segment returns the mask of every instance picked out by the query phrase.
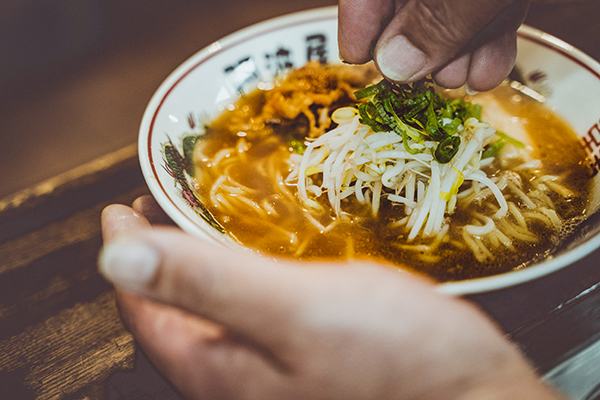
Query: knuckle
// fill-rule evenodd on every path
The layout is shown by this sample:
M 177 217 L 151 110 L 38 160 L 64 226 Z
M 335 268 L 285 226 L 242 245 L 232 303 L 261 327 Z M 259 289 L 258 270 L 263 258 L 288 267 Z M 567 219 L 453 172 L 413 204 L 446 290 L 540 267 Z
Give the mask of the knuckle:
M 414 2 L 411 10 L 407 10 L 407 17 L 410 26 L 418 26 L 420 29 L 413 29 L 406 35 L 417 45 L 426 50 L 432 47 L 438 52 L 440 48 L 459 49 L 465 45 L 499 13 L 507 7 L 513 4 L 516 0 L 487 0 L 479 6 L 475 6 L 470 2 L 458 0 L 420 0 Z
M 425 45 L 425 43 L 436 43 L 441 46 L 452 46 L 459 45 L 462 41 L 462 31 L 464 31 L 464 26 L 462 21 L 456 19 L 454 15 L 454 11 L 451 6 L 451 2 L 443 2 L 440 4 L 431 4 L 427 1 L 420 1 L 416 3 L 416 10 L 411 14 L 417 26 L 421 27 L 418 33 L 424 43 L 419 43 L 419 45 Z

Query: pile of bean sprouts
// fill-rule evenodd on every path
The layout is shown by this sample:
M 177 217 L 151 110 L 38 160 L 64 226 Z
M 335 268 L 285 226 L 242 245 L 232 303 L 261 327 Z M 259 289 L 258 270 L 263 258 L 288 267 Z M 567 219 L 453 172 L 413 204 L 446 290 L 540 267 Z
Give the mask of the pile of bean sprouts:
M 518 173 L 516 178 L 509 173 L 489 178 L 481 168 L 492 162 L 493 158 L 482 159 L 484 148 L 497 137 L 491 125 L 470 117 L 457 129 L 461 139 L 459 150 L 449 163 L 442 164 L 437 162 L 429 151 L 409 153 L 402 144 L 402 137 L 394 132 L 376 132 L 369 126 L 361 124 L 354 108 L 337 109 L 332 118 L 339 126 L 317 138 L 309 141 L 303 155 L 294 155 L 292 171 L 285 181 L 297 185 L 298 197 L 308 208 L 318 212 L 324 209 L 317 199 L 324 195 L 338 218 L 347 216 L 342 207 L 342 200 L 351 197 L 371 208 L 376 216 L 383 201 L 403 206 L 404 212 L 394 225 L 406 227 L 408 243 L 417 238 L 434 238 L 433 242 L 441 243 L 449 230 L 450 218 L 460 198 L 465 201 L 485 191 L 492 195 L 497 204 L 493 212 L 487 216 L 476 212 L 474 221 L 464 227 L 463 238 L 480 262 L 494 258 L 489 247 L 505 247 L 513 250 L 512 239 L 536 242 L 536 236 L 528 230 L 527 221 L 540 220 L 554 230 L 562 224 L 551 201 L 541 201 L 539 197 L 532 198 L 521 190 Z M 565 197 L 573 194 L 558 182 L 556 177 L 546 176 L 539 181 L 543 190 L 551 190 Z M 413 145 L 414 149 L 434 149 L 437 143 L 425 140 Z M 503 189 L 509 189 L 526 211 L 522 212 L 513 201 L 507 201 Z M 540 160 L 527 160 L 531 167 L 539 167 Z M 511 214 L 516 224 L 506 220 L 507 214 Z M 487 237 L 487 246 L 482 240 Z M 470 181 L 471 185 L 462 185 Z

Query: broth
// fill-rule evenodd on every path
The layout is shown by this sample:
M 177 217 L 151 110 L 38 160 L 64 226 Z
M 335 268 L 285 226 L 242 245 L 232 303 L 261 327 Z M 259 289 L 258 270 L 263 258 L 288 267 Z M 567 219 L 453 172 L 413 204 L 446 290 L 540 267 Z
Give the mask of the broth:
M 529 265 L 551 253 L 582 219 L 587 205 L 592 178 L 585 153 L 575 134 L 565 123 L 542 104 L 521 94 L 506 84 L 469 100 L 483 103 L 487 113 L 518 122 L 521 132 L 505 132 L 520 137 L 527 132 L 528 153 L 507 145 L 497 160 L 486 166 L 485 171 L 489 177 L 499 177 L 509 169 L 516 179 L 516 167 L 523 192 L 534 195 L 535 202 L 549 203 L 562 223 L 559 229 L 549 223 L 543 213 L 532 214 L 518 194 L 507 189 L 503 191 L 514 212 L 503 218 L 509 232 L 515 232 L 508 247 L 496 245 L 483 238 L 480 244 L 492 254 L 484 259 L 474 254 L 473 246 L 465 243 L 463 227 L 473 221 L 476 215 L 491 214 L 490 201 L 477 198 L 479 191 L 474 189 L 466 207 L 459 202 L 449 221 L 450 228 L 444 236 L 407 241 L 407 231 L 397 223 L 403 215 L 403 206 L 382 201 L 377 216 L 372 215 L 371 208 L 350 197 L 342 200 L 343 218 L 336 214 L 323 198 L 316 199 L 327 212 L 315 213 L 298 198 L 296 186 L 286 181 L 294 162 L 295 146 L 309 136 L 318 136 L 330 127 L 332 110 L 354 103 L 351 92 L 374 80 L 373 74 L 348 69 L 323 71 L 312 67 L 299 76 L 291 90 L 280 93 L 258 91 L 242 98 L 208 127 L 196 146 L 195 155 L 197 192 L 206 208 L 234 239 L 245 246 L 272 255 L 303 260 L 337 260 L 360 258 L 382 261 L 394 268 L 402 267 L 431 277 L 441 282 L 489 276 Z M 291 113 L 277 109 L 277 96 L 283 96 L 297 106 Z M 519 240 L 521 214 L 530 215 L 525 228 L 536 237 Z M 537 165 L 524 169 L 529 159 L 541 161 L 542 168 Z M 318 97 L 332 90 L 337 91 L 331 99 Z M 322 105 L 317 107 L 306 98 Z

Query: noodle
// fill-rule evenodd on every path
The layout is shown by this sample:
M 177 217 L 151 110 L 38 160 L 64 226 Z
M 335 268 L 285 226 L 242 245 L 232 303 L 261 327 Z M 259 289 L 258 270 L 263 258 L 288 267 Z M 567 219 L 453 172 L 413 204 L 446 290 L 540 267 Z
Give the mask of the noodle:
M 589 169 L 580 161 L 586 158 L 572 131 L 539 104 L 522 101 L 518 105 L 530 107 L 525 115 L 534 129 L 544 132 L 544 138 L 530 137 L 540 148 L 555 135 L 574 138 L 565 147 L 572 158 L 559 166 L 551 162 L 557 156 L 550 148 L 526 150 L 507 144 L 498 156 L 484 158 L 483 151 L 498 138 L 492 126 L 473 117 L 465 119 L 455 128 L 462 139 L 452 160 L 442 163 L 434 156 L 437 144 L 420 135 L 417 128 L 406 125 L 408 137 L 389 130 L 377 131 L 363 123 L 353 93 L 377 78 L 372 69 L 330 68 L 311 64 L 293 73 L 278 86 L 243 98 L 209 126 L 197 143 L 194 156 L 197 192 L 211 214 L 240 243 L 270 254 L 303 260 L 365 258 L 385 260 L 443 281 L 472 278 L 505 272 L 529 263 L 550 253 L 556 246 L 562 225 L 580 216 L 587 205 L 590 182 Z M 507 84 L 493 91 L 505 103 L 515 95 Z

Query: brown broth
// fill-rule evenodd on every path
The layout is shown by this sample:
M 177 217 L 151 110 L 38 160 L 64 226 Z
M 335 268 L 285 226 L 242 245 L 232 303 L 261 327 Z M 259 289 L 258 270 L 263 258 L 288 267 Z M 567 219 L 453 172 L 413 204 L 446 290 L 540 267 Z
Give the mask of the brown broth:
M 292 151 L 289 145 L 289 137 L 267 123 L 255 119 L 264 103 L 264 92 L 257 92 L 240 101 L 233 111 L 227 111 L 209 127 L 205 136 L 196 149 L 196 161 L 199 192 L 205 206 L 232 236 L 243 245 L 271 255 L 307 260 L 340 260 L 355 258 L 376 260 L 427 275 L 439 281 L 454 281 L 493 275 L 528 265 L 550 254 L 565 234 L 545 228 L 542 224 L 533 224 L 530 228 L 539 238 L 538 243 L 514 242 L 516 251 L 498 251 L 493 262 L 479 263 L 468 248 L 459 244 L 459 234 L 451 230 L 452 241 L 441 245 L 434 253 L 402 249 L 403 234 L 401 229 L 390 229 L 389 224 L 402 214 L 402 207 L 383 202 L 378 217 L 373 217 L 367 207 L 349 199 L 343 200 L 342 209 L 352 216 L 346 220 L 336 219 L 332 212 L 308 217 L 306 207 L 295 197 L 295 186 L 280 184 L 290 171 L 289 157 Z M 581 219 L 587 206 L 591 181 L 585 153 L 572 129 L 542 104 L 518 93 L 506 85 L 491 91 L 491 96 L 504 107 L 504 112 L 526 121 L 527 130 L 531 134 L 535 157 L 542 161 L 548 174 L 565 176 L 564 185 L 577 195 L 569 199 L 554 198 L 558 215 L 566 221 Z M 243 201 L 240 188 L 221 192 L 222 203 L 211 196 L 211 186 L 225 172 L 235 181 L 246 187 Z M 464 226 L 470 220 L 473 207 L 468 210 L 458 208 L 452 217 L 453 225 Z M 223 148 L 236 149 L 216 168 L 210 160 Z M 499 165 L 493 165 L 485 171 L 489 175 L 500 169 Z M 311 219 L 328 228 L 324 233 Z M 237 186 L 226 181 L 224 185 Z M 480 210 L 486 211 L 483 203 Z

